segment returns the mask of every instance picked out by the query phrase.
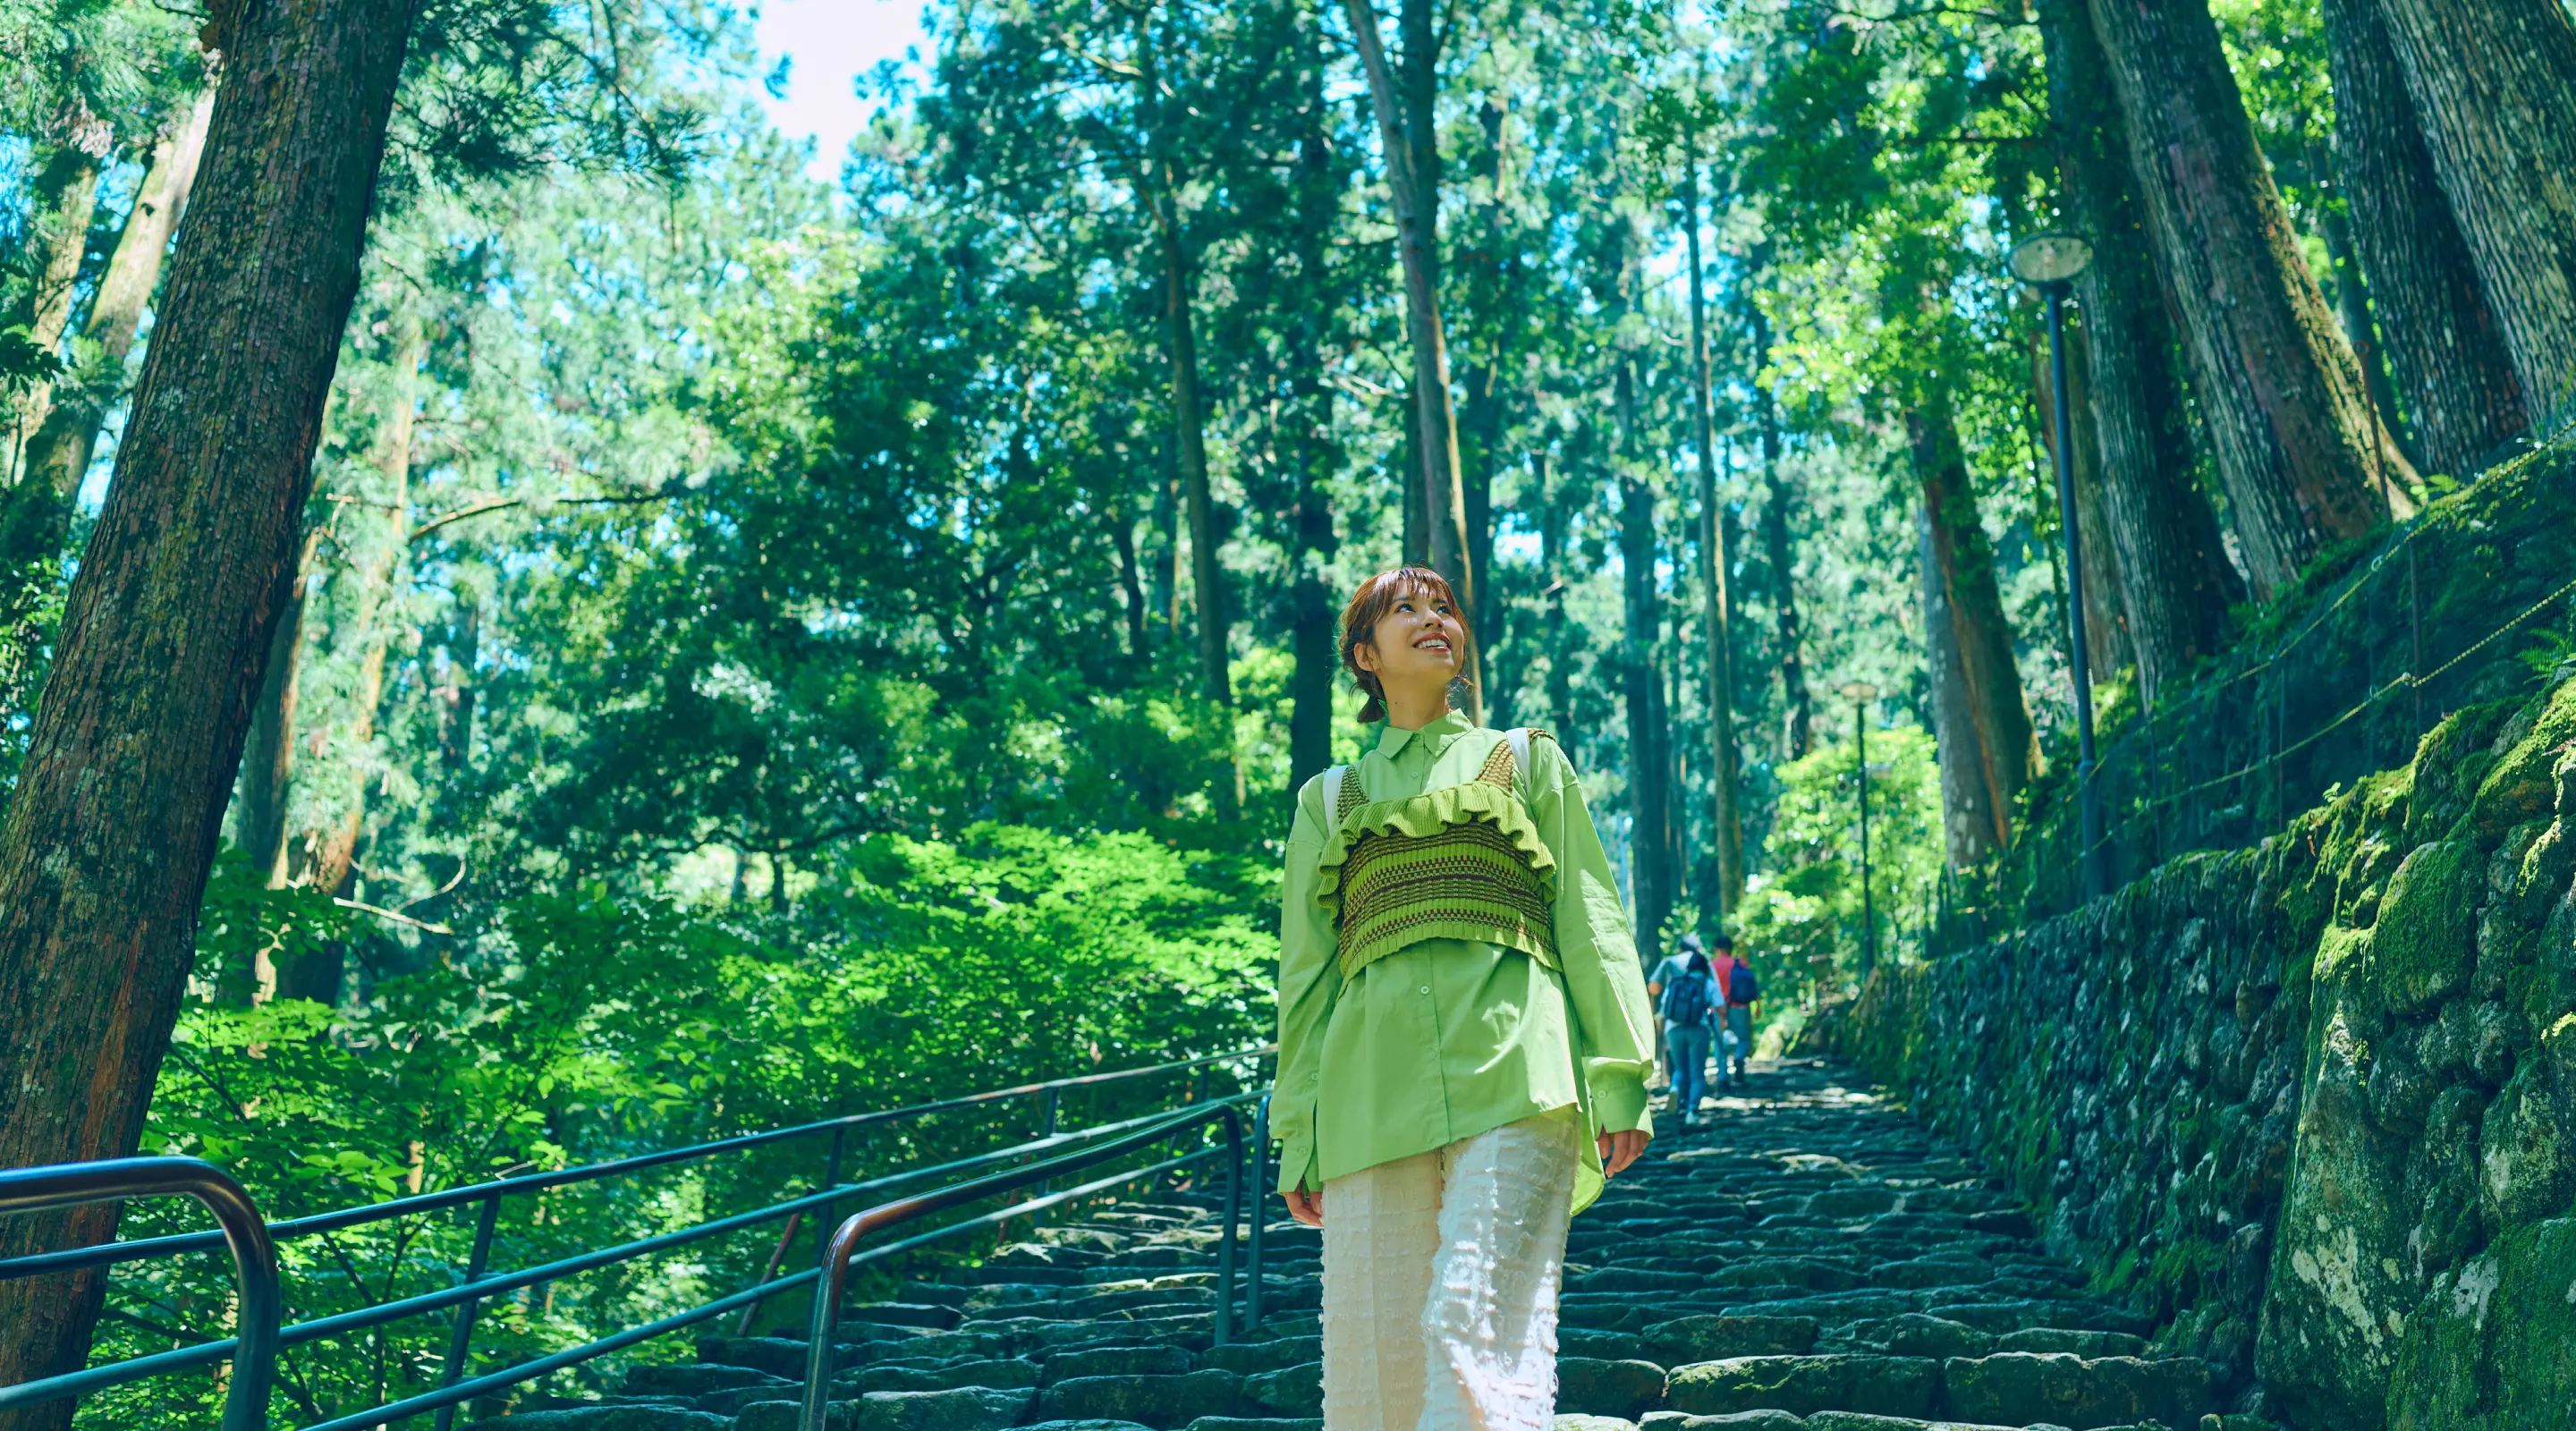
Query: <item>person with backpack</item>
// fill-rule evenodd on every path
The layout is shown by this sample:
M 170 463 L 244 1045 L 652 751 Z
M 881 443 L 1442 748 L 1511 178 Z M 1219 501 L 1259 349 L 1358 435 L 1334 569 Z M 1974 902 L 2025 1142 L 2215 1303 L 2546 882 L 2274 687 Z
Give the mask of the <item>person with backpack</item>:
M 1670 1066 L 1665 1024 L 1661 1011 L 1666 994 L 1692 957 L 1703 954 L 1701 942 L 1695 934 L 1683 933 L 1676 942 L 1676 951 L 1658 962 L 1647 976 L 1646 991 L 1651 1005 L 1656 1011 L 1655 1048 L 1667 1051 L 1666 1066 L 1660 1073 L 1660 1082 L 1649 1082 L 1650 1091 L 1669 1091 L 1673 1074 Z
M 1723 1008 L 1720 1020 L 1720 1086 L 1735 1086 L 1746 1079 L 1752 1045 L 1753 1011 L 1760 998 L 1759 981 L 1749 962 L 1733 952 L 1733 940 L 1719 936 L 1720 958 L 1712 966 L 1722 993 Z
M 1661 1006 L 1675 1110 L 1684 1129 L 1699 1126 L 1698 1104 L 1707 1090 L 1706 1070 L 1721 1001 L 1713 970 L 1704 954 L 1693 948 L 1687 953 L 1685 963 L 1664 988 Z
M 1280 955 L 1278 1066 L 1269 1122 L 1290 1214 L 1322 1232 L 1322 1412 L 1327 1431 L 1416 1431 L 1422 1427 L 1545 1428 L 1553 1423 L 1557 1310 L 1569 1219 L 1642 1154 L 1651 1134 L 1652 1019 L 1626 914 L 1571 760 L 1546 731 L 1481 729 L 1450 706 L 1467 641 L 1448 582 L 1429 569 L 1401 568 L 1365 580 L 1342 616 L 1342 660 L 1368 698 L 1360 719 L 1384 725 L 1362 759 L 1311 778 L 1299 792 L 1285 859 Z

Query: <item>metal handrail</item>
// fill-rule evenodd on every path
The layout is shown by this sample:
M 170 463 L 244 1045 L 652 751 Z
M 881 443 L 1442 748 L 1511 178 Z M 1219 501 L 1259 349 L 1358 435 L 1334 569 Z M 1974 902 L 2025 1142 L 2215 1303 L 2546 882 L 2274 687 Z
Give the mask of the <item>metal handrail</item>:
M 232 1359 L 261 1373 L 248 1381 L 237 1375 L 231 1395 L 237 1400 L 256 1389 L 262 1417 L 237 1427 L 228 1409 L 225 1431 L 259 1431 L 279 1349 L 452 1307 L 459 1309 L 440 1388 L 423 1395 L 323 1423 L 310 1431 L 378 1426 L 436 1409 L 441 1431 L 466 1400 L 779 1295 L 814 1280 L 816 1271 L 761 1281 L 720 1301 L 482 1377 L 460 1380 L 475 1310 L 491 1296 L 832 1205 L 850 1197 L 1091 1141 L 1171 1117 L 1164 1111 L 1075 1131 L 1055 1132 L 1054 1117 L 1061 1091 L 1268 1055 L 1275 1044 L 1235 1052 L 989 1091 L 952 1099 L 854 1115 L 552 1173 L 525 1176 L 272 1224 L 262 1223 L 238 1185 L 212 1166 L 192 1159 L 144 1159 L 0 1173 L 0 1189 L 48 1176 L 72 1179 L 132 1165 L 169 1165 L 205 1170 L 233 1192 L 244 1212 L 216 1210 L 223 1232 L 155 1238 L 0 1261 L 0 1278 L 67 1271 L 205 1249 L 234 1239 L 239 1217 L 248 1216 L 268 1274 L 265 1322 L 252 1318 L 255 1298 L 245 1290 L 243 1326 L 252 1339 L 223 1338 L 0 1390 L 0 1407 L 71 1396 Z M 831 1170 L 822 1190 L 745 1213 L 504 1274 L 484 1273 L 498 1201 L 507 1194 L 577 1183 L 819 1132 L 833 1133 Z M 313 1234 L 477 1201 L 483 1203 L 472 1260 L 461 1283 L 443 1290 L 283 1327 L 272 1238 Z M 956 1160 L 847 1184 L 838 1179 L 846 1132 L 851 1128 L 1026 1096 L 1044 1097 L 1049 1131 L 1037 1139 Z M 0 1199 L 0 1212 L 151 1193 L 119 1194 L 87 1193 L 20 1207 Z M 1018 1206 L 1031 1212 L 1098 1189 L 1085 1188 Z M 939 1236 L 1000 1219 L 983 1218 L 939 1230 Z M 1163 1166 L 1202 1160 L 1212 1149 Z M 1106 1185 L 1146 1174 L 1130 1172 Z
M 235 1262 L 240 1335 L 234 1339 L 233 1370 L 223 1421 L 224 1431 L 264 1431 L 278 1352 L 282 1301 L 274 1244 L 253 1200 L 233 1178 L 212 1164 L 194 1158 L 148 1157 L 0 1172 L 0 1214 L 25 1213 L 72 1205 L 147 1197 L 190 1196 L 203 1203 L 217 1220 Z M 78 1372 L 0 1388 L 0 1408 L 48 1401 L 85 1392 L 90 1373 Z
M 1241 1104 L 1259 1098 L 1266 1107 L 1267 1091 L 1257 1090 L 1202 1104 L 1111 1142 L 1048 1161 L 969 1181 L 861 1211 L 842 1222 L 832 1235 L 817 1272 L 820 1279 L 812 1307 L 800 1431 L 827 1431 L 829 1392 L 835 1357 L 834 1336 L 851 1266 L 877 1260 L 971 1226 L 1029 1214 L 1084 1193 L 1204 1159 L 1222 1150 L 1228 1159 L 1213 1340 L 1219 1347 L 1229 1342 L 1234 1288 L 1236 1227 L 1241 1215 L 1244 1130 Z M 1227 1136 L 1223 1148 L 1208 1148 L 1081 1188 L 1071 1189 L 859 1254 L 856 1245 L 870 1234 L 948 1209 L 1051 1180 L 1055 1176 L 1094 1165 L 1221 1119 Z M 1260 1265 L 1256 1258 L 1251 1273 L 1257 1287 Z
M 1064 1089 L 1105 1084 L 1271 1054 L 1275 1043 L 1247 1049 L 1139 1068 L 1052 1080 L 886 1110 L 878 1110 L 549 1172 L 523 1175 L 268 1224 L 268 1236 L 279 1241 L 321 1234 L 364 1224 L 455 1207 L 482 1200 L 576 1184 L 804 1136 L 833 1133 L 1020 1097 L 1060 1095 Z M 0 1260 L 0 1279 L 56 1273 L 215 1248 L 225 1245 L 222 1233 L 173 1235 Z

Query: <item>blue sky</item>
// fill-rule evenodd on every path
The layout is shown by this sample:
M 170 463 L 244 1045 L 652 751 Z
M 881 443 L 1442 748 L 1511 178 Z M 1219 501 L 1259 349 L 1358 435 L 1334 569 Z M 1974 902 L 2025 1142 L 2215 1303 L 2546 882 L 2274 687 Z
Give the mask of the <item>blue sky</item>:
M 930 56 L 934 47 L 922 26 L 923 0 L 766 0 L 756 23 L 764 73 L 783 55 L 792 59 L 785 96 L 777 99 L 755 86 L 756 94 L 775 125 L 787 135 L 816 141 L 809 174 L 821 182 L 836 183 L 849 145 L 874 105 L 857 97 L 854 81 L 885 60 L 902 60 L 909 48 Z

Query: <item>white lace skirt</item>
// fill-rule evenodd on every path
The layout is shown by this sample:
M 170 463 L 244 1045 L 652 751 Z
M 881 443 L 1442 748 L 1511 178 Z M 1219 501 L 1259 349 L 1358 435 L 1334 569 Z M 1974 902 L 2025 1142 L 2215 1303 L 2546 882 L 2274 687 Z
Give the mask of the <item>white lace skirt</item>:
M 1553 1424 L 1558 1296 L 1578 1152 L 1579 1119 L 1569 1107 L 1514 1123 L 1443 1147 L 1331 1180 L 1324 1189 L 1322 1337 L 1325 1431 L 1549 1431 Z

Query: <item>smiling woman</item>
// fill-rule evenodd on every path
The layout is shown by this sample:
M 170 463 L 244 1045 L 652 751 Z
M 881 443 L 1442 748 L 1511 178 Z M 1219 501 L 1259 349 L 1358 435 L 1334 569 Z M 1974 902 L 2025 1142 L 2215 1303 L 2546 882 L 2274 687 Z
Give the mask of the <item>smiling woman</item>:
M 1430 570 L 1402 567 L 1363 582 L 1344 615 L 1343 663 L 1370 698 L 1362 719 L 1386 721 L 1376 748 L 1356 764 L 1328 770 L 1301 789 L 1287 856 L 1280 971 L 1280 1064 L 1271 1122 L 1282 1146 L 1282 1191 L 1299 1220 L 1324 1228 L 1324 1381 L 1326 1424 L 1334 1430 L 1544 1424 L 1553 1404 L 1556 1306 L 1568 1220 L 1641 1153 L 1652 1131 L 1644 1082 L 1651 1063 L 1648 1008 L 1626 919 L 1572 766 L 1546 731 L 1478 729 L 1449 706 L 1464 638 L 1449 585 Z

